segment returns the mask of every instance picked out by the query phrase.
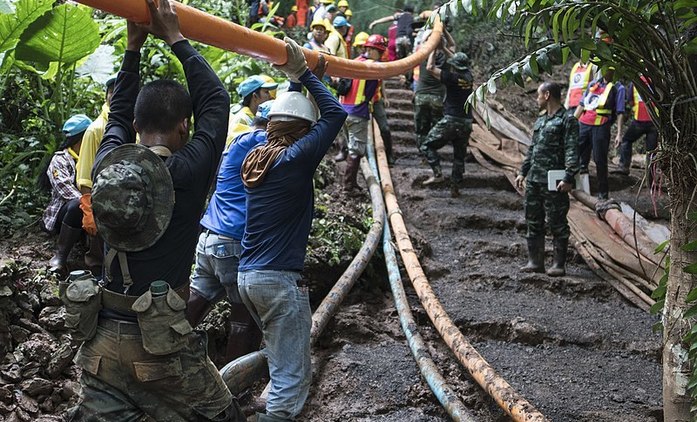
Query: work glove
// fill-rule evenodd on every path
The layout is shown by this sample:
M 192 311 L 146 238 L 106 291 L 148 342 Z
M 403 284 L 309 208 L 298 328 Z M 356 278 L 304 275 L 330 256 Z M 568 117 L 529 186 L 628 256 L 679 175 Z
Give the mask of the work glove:
M 91 193 L 86 193 L 81 196 L 80 201 L 80 208 L 83 214 L 82 223 L 82 227 L 85 232 L 91 236 L 96 236 L 97 230 L 92 210 L 91 199 Z
M 287 56 L 287 62 L 282 65 L 277 65 L 274 67 L 287 75 L 291 82 L 299 82 L 299 79 L 308 68 L 307 63 L 301 48 L 294 40 L 288 37 L 285 37 Z

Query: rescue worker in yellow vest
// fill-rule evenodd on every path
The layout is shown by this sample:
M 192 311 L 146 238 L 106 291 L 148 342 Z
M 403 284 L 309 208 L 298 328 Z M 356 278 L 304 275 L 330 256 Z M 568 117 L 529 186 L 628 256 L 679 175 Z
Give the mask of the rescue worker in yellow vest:
M 598 71 L 598 66 L 590 62 L 586 63 L 578 61 L 573 67 L 569 77 L 569 85 L 564 105 L 570 114 L 574 114 L 576 108 L 579 104 L 590 82 L 596 79 Z
M 651 166 L 652 156 L 652 152 L 656 150 L 658 146 L 658 133 L 647 108 L 647 105 L 634 84 L 630 83 L 628 90 L 631 94 L 629 103 L 633 111 L 633 119 L 623 137 L 621 142 L 615 142 L 615 147 L 619 147 L 619 154 L 620 156 L 619 169 L 615 172 L 620 174 L 629 175 L 631 166 L 632 148 L 633 143 L 645 135 L 645 140 L 647 156 L 647 167 L 649 170 L 649 178 L 652 179 L 652 174 L 653 166 Z M 642 75 L 641 79 L 642 83 L 650 89 L 649 84 L 646 78 Z
M 346 168 L 343 179 L 343 187 L 345 192 L 350 193 L 360 189 L 357 183 L 357 174 L 361 157 L 365 156 L 368 137 L 368 127 L 370 116 L 370 103 L 381 83 L 379 80 L 367 80 L 353 79 L 349 93 L 339 99 L 348 116 L 345 123 L 348 133 L 348 155 L 346 159 Z M 384 37 L 378 34 L 372 34 L 366 41 L 364 45 L 366 53 L 354 60 L 369 62 L 378 62 L 386 48 L 386 43 Z
M 609 198 L 608 173 L 608 155 L 612 124 L 617 120 L 617 132 L 616 142 L 620 141 L 624 120 L 626 90 L 622 83 L 613 83 L 614 68 L 609 68 L 603 72 L 603 76 L 590 84 L 574 114 L 579 121 L 579 149 L 581 172 L 587 172 L 592 152 L 592 157 L 596 165 L 597 173 L 597 199 L 605 200 Z
M 264 76 L 260 75 L 253 75 L 244 80 L 238 87 L 237 92 L 242 99 L 242 108 L 238 111 L 230 116 L 226 141 L 226 145 L 230 144 L 232 140 L 241 134 L 252 130 L 252 125 L 258 106 L 266 101 L 273 99 L 272 91 L 276 89 L 279 84 L 268 82 Z
M 325 44 L 324 44 L 333 28 L 325 19 L 317 19 L 312 21 L 310 27 L 311 31 L 311 39 L 302 46 L 305 48 L 324 53 L 330 53 L 330 51 Z
M 349 60 L 349 49 L 345 39 L 344 38 L 351 26 L 345 17 L 338 16 L 333 19 L 333 29 L 329 34 L 324 44 L 329 50 L 332 55 Z

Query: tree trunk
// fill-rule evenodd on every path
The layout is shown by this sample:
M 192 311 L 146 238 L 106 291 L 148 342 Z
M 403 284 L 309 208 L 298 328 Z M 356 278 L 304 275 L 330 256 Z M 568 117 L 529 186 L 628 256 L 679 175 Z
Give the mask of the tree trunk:
M 683 271 L 683 267 L 697 261 L 697 254 L 685 252 L 680 248 L 689 242 L 689 237 L 693 234 L 694 226 L 686 217 L 685 211 L 687 206 L 688 196 L 677 195 L 676 201 L 671 208 L 670 270 L 663 314 L 664 335 L 663 360 L 663 389 L 664 421 L 690 422 L 690 415 L 691 399 L 687 390 L 688 381 L 691 373 L 691 369 L 688 358 L 688 348 L 682 340 L 690 329 L 691 321 L 684 320 L 682 316 L 687 307 L 685 300 L 688 294 L 695 286 L 695 277 Z

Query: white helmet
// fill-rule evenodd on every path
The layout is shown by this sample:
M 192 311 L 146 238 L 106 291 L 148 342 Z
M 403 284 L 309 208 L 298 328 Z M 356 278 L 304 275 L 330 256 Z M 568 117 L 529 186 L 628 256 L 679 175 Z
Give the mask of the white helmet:
M 271 121 L 299 119 L 306 120 L 315 123 L 318 119 L 313 105 L 310 100 L 305 97 L 302 93 L 295 91 L 288 91 L 279 95 L 273 103 L 269 111 L 268 116 Z

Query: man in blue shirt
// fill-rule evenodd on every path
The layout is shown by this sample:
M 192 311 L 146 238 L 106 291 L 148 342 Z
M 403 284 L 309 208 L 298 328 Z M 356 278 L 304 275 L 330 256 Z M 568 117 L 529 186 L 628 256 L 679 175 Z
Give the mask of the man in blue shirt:
M 242 177 L 247 193 L 247 216 L 239 268 L 238 285 L 241 298 L 263 331 L 271 383 L 265 414 L 258 414 L 258 421 L 291 421 L 301 412 L 309 391 L 311 376 L 310 347 L 311 313 L 308 290 L 301 277 L 313 214 L 314 199 L 313 174 L 338 133 L 347 115 L 331 92 L 309 71 L 301 49 L 292 39 L 286 37 L 288 62 L 279 68 L 293 81 L 300 81 L 313 96 L 322 115 L 319 121 L 309 100 L 297 92 L 288 92 L 278 96 L 269 113 L 270 122 L 267 127 L 267 143 L 252 150 L 247 156 L 242 166 Z
M 196 264 L 191 279 L 190 294 L 187 306 L 187 318 L 192 326 L 197 326 L 216 303 L 226 295 L 230 304 L 229 329 L 226 353 L 226 361 L 231 361 L 248 353 L 258 350 L 262 335 L 246 307 L 240 299 L 237 287 L 237 272 L 241 250 L 240 242 L 244 233 L 246 213 L 246 196 L 240 174 L 242 163 L 250 150 L 266 141 L 266 125 L 268 121 L 268 112 L 274 100 L 269 100 L 258 106 L 252 131 L 238 136 L 224 153 L 218 173 L 215 191 L 212 196 L 207 209 L 201 221 L 204 231 L 200 234 L 196 252 Z

